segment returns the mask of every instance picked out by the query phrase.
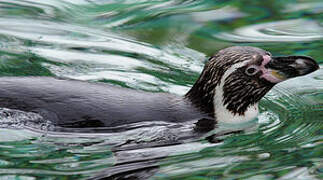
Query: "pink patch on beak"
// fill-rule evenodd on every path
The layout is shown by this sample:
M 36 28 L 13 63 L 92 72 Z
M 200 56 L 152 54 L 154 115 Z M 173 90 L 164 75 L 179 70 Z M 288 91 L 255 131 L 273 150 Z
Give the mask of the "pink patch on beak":
M 263 57 L 263 61 L 261 66 L 264 66 L 270 62 L 271 58 L 269 55 L 264 55 Z
M 261 75 L 261 77 L 272 83 L 278 83 L 283 81 L 283 80 L 278 78 L 274 76 L 272 70 L 269 69 L 269 70 L 265 68 L 265 65 L 269 63 L 271 61 L 271 57 L 268 55 L 264 55 L 263 57 L 263 61 L 260 67 L 260 69 L 263 73 L 263 75 Z

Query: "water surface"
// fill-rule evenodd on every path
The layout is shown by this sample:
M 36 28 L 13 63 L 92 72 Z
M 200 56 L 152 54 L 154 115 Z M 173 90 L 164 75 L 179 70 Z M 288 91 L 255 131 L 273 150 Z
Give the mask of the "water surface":
M 1 0 L 0 5 L 0 76 L 52 76 L 65 77 L 87 81 L 99 81 L 124 87 L 154 92 L 167 92 L 182 95 L 192 86 L 208 57 L 223 48 L 235 45 L 246 45 L 255 46 L 268 50 L 274 55 L 308 55 L 323 63 L 322 55 L 323 23 L 323 2 L 318 0 L 294 1 L 262 1 L 242 0 L 238 1 L 190 0 L 162 0 L 158 1 L 144 0 L 137 1 L 125 0 L 120 1 L 106 0 Z M 108 177 L 131 177 L 133 171 L 138 170 L 142 178 L 152 175 L 151 179 L 306 179 L 323 179 L 322 164 L 323 74 L 323 70 L 319 70 L 307 76 L 287 81 L 275 87 L 260 103 L 261 113 L 258 117 L 259 127 L 248 130 L 247 132 L 219 137 L 224 141 L 217 143 L 210 143 L 203 139 L 186 143 L 161 147 L 133 148 L 112 153 L 114 147 L 130 141 L 147 142 L 160 137 L 160 132 L 167 136 L 166 126 L 162 124 L 153 128 L 140 128 L 116 134 L 58 133 L 47 131 L 47 125 L 43 124 L 36 128 L 9 129 L 3 126 L 0 130 L 0 179 L 65 179 L 69 178 L 80 179 Z M 37 115 L 17 113 L 18 119 L 33 118 L 37 120 Z M 1 121 L 7 120 L 2 116 Z

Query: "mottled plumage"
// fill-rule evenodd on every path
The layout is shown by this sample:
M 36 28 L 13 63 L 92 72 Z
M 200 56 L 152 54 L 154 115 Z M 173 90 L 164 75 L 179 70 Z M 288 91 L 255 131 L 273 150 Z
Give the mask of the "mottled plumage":
M 0 77 L 0 107 L 8 108 L 37 113 L 56 126 L 72 128 L 109 127 L 122 126 L 135 123 L 160 121 L 173 123 L 196 122 L 197 126 L 207 126 L 207 128 L 201 127 L 196 129 L 210 129 L 215 121 L 220 122 L 238 123 L 250 120 L 258 114 L 258 101 L 277 83 L 286 79 L 307 74 L 318 69 L 317 63 L 312 58 L 301 56 L 273 57 L 267 52 L 261 49 L 253 47 L 240 47 L 236 46 L 221 50 L 209 59 L 197 81 L 184 97 L 177 96 L 165 93 L 151 93 L 116 87 L 102 83 L 92 83 L 65 79 L 38 77 Z
M 272 58 L 270 53 L 264 50 L 258 48 L 245 46 L 245 47 L 236 46 L 224 49 L 220 51 L 209 59 L 204 68 L 199 78 L 193 86 L 185 96 L 188 99 L 197 107 L 202 111 L 212 116 L 217 118 L 218 121 L 231 122 L 231 120 L 222 119 L 218 117 L 234 118 L 234 116 L 241 117 L 236 119 L 243 119 L 249 107 L 258 111 L 257 106 L 260 99 L 277 83 L 289 78 L 307 74 L 316 70 L 318 66 L 314 60 L 309 57 L 301 56 L 277 57 Z M 284 79 L 278 80 L 275 75 L 269 74 L 272 72 L 280 72 Z M 248 74 L 247 70 L 251 70 L 249 69 L 256 71 L 253 75 Z M 221 116 L 221 114 L 229 114 L 229 116 Z

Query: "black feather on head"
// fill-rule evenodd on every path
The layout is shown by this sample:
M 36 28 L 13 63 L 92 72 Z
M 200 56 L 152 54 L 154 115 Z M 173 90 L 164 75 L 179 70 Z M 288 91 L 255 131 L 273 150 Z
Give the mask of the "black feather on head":
M 255 47 L 243 46 L 245 47 L 237 46 L 221 50 L 209 59 L 197 81 L 185 96 L 188 99 L 198 108 L 202 111 L 214 117 L 215 110 L 214 97 L 221 96 L 222 104 L 228 111 L 235 115 L 243 116 L 247 110 L 252 105 L 256 105 L 259 100 L 276 84 L 290 78 L 308 74 L 318 69 L 319 67 L 315 60 L 309 57 L 303 56 L 271 57 L 270 53 Z M 221 88 L 217 95 L 216 89 L 218 86 Z

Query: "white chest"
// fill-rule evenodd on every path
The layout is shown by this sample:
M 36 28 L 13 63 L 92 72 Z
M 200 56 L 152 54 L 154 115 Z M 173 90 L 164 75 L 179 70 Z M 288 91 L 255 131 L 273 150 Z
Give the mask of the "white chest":
M 252 105 L 248 107 L 244 114 L 244 115 L 235 114 L 230 111 L 225 107 L 228 105 L 224 105 L 223 100 L 223 86 L 226 78 L 234 71 L 238 68 L 244 65 L 246 63 L 239 63 L 232 66 L 232 67 L 227 70 L 221 79 L 220 83 L 216 86 L 215 90 L 214 103 L 215 113 L 216 119 L 218 122 L 229 123 L 234 123 L 234 124 L 238 123 L 242 123 L 250 121 L 257 117 L 259 111 L 258 107 L 258 103 Z
M 259 111 L 258 107 L 258 103 L 248 107 L 244 114 L 244 115 L 235 114 L 229 111 L 223 104 L 223 94 L 222 87 L 218 86 L 216 88 L 216 95 L 214 98 L 214 103 L 216 120 L 219 122 L 230 123 L 243 123 L 252 120 L 257 117 Z

